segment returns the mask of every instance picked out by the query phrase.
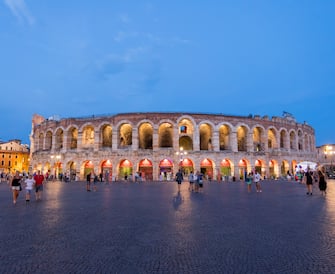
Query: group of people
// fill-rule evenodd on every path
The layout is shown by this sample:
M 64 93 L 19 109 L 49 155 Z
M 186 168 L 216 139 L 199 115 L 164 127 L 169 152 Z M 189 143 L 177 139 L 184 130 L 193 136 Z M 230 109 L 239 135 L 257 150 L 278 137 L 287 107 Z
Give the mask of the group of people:
M 260 173 L 256 170 L 255 172 L 251 172 L 247 175 L 245 180 L 246 180 L 248 192 L 251 192 L 252 187 L 252 183 L 255 183 L 256 188 L 256 192 L 262 192 L 261 183 L 261 177 Z
M 303 180 L 303 181 L 306 185 L 307 189 L 307 195 L 312 195 L 313 193 L 313 182 L 318 183 L 318 186 L 320 191 L 322 195 L 326 195 L 327 184 L 326 177 L 323 171 L 319 169 L 320 170 L 314 171 L 314 172 L 309 169 L 304 173 Z
M 25 190 L 25 195 L 26 203 L 27 205 L 30 201 L 33 190 L 35 190 L 35 196 L 37 201 L 42 199 L 43 185 L 43 183 L 45 179 L 43 175 L 40 171 L 36 172 L 38 173 L 33 175 L 31 174 L 26 175 L 28 176 L 24 176 L 18 171 L 16 171 L 14 175 L 10 180 L 10 184 L 9 184 L 12 191 L 13 203 L 15 205 L 16 205 L 19 195 L 20 191 L 22 191 L 24 186 Z
M 203 175 L 202 173 L 198 171 L 195 173 L 192 172 L 194 171 L 191 171 L 188 177 L 189 183 L 189 190 L 192 191 L 199 192 L 203 187 Z M 176 174 L 176 180 L 178 187 L 178 192 L 180 192 L 180 190 L 181 184 L 184 178 L 183 179 L 183 174 L 181 170 L 179 170 Z

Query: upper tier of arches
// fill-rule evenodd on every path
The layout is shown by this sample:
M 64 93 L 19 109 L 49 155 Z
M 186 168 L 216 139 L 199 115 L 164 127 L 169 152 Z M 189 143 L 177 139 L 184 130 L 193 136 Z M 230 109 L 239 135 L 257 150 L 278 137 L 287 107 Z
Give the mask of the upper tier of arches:
M 84 149 L 105 150 L 123 150 L 127 149 L 138 150 L 153 150 L 171 148 L 182 148 L 189 151 L 212 151 L 255 152 L 266 152 L 275 150 L 315 152 L 315 140 L 314 131 L 310 126 L 287 121 L 283 118 L 270 119 L 258 119 L 254 117 L 242 117 L 218 115 L 193 114 L 147 113 L 138 114 L 118 115 L 107 117 L 96 117 L 81 119 L 63 119 L 58 121 L 46 120 L 34 125 L 31 137 L 31 146 L 32 152 L 45 151 L 63 151 Z

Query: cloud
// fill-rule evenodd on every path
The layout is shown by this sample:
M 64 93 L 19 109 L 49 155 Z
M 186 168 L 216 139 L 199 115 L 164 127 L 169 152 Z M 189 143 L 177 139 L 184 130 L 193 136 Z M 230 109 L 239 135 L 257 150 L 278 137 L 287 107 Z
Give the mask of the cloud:
M 9 8 L 15 17 L 21 22 L 27 22 L 31 25 L 34 24 L 35 20 L 33 16 L 31 14 L 29 10 L 26 5 L 24 0 L 4 0 L 4 2 Z
M 122 23 L 127 24 L 131 22 L 131 20 L 128 14 L 122 13 L 124 14 L 120 14 L 119 13 L 118 18 Z

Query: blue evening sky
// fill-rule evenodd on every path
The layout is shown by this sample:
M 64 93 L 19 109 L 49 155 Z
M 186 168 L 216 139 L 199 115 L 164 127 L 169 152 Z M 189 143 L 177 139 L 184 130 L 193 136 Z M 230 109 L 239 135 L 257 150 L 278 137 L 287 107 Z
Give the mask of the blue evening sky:
M 257 115 L 282 116 L 283 111 L 290 112 L 300 124 L 305 121 L 315 129 L 317 146 L 335 142 L 334 108 L 335 101 L 335 1 L 295 0 L 227 0 L 101 0 L 97 1 L 81 0 L 0 0 L 0 60 L 1 120 L 0 140 L 17 139 L 29 144 L 32 114 L 37 113 L 47 117 L 58 115 L 62 118 L 128 112 L 174 111 L 212 113 L 246 116 L 250 114 Z

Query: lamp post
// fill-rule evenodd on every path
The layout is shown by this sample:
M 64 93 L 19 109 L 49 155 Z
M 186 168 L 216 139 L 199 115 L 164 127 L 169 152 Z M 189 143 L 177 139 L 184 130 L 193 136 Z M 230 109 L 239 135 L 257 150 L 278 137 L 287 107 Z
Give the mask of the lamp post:
M 182 167 L 182 163 L 184 159 L 184 155 L 187 155 L 187 151 L 184 151 L 183 147 L 181 147 L 180 146 L 179 151 L 176 152 L 176 155 L 180 157 L 179 160 L 179 165 L 181 169 Z

